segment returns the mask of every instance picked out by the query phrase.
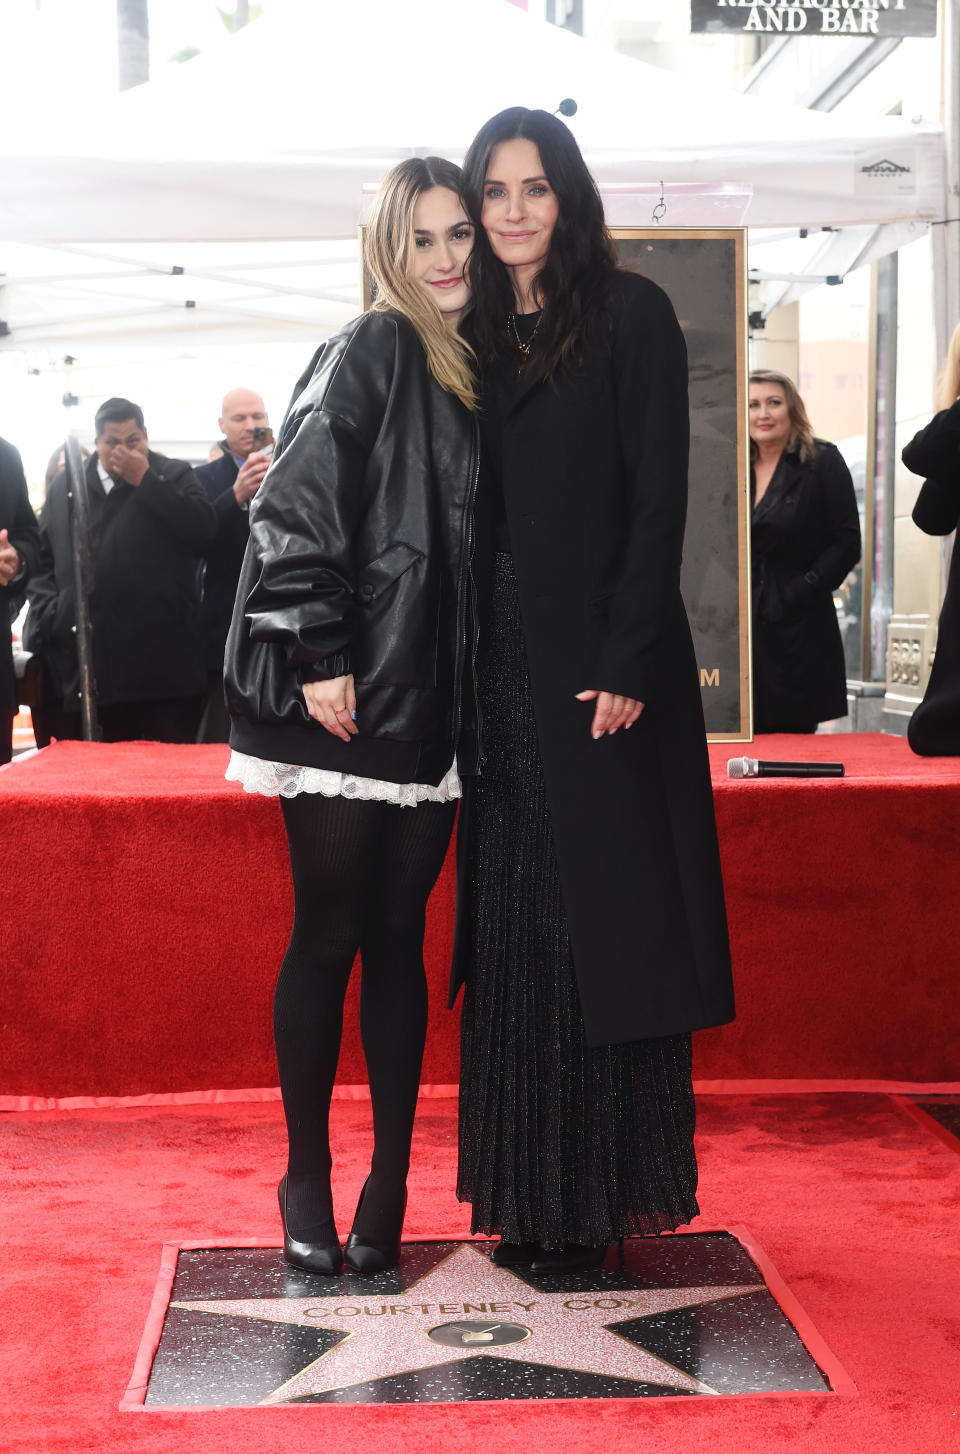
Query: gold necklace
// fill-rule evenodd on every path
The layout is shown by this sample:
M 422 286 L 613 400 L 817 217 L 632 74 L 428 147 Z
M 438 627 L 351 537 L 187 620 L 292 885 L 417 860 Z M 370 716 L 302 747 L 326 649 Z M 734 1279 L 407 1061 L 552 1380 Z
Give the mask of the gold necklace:
M 512 313 L 508 314 L 507 327 L 507 335 L 520 357 L 517 362 L 516 369 L 516 379 L 521 378 L 528 363 L 533 342 L 541 323 L 543 315 L 541 310 L 530 336 L 526 341 L 521 340 L 516 321 L 516 315 Z

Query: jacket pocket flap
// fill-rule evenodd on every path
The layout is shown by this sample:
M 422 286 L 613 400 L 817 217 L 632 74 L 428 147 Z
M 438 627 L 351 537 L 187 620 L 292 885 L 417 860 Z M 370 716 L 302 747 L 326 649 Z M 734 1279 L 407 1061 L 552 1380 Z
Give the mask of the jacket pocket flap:
M 360 603 L 368 603 L 374 600 L 418 560 L 423 558 L 422 552 L 403 542 L 397 542 L 363 568 L 359 573 L 357 593 Z

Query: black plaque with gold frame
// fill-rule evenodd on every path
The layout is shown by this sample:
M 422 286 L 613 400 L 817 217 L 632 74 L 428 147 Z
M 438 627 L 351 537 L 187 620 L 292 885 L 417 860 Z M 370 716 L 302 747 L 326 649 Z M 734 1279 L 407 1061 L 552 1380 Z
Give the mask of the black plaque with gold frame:
M 743 229 L 660 228 L 611 228 L 622 266 L 654 280 L 670 297 L 684 333 L 688 350 L 691 435 L 688 511 L 681 584 L 694 638 L 708 738 L 715 741 L 746 741 L 752 737 L 749 561 L 749 466 L 746 387 L 747 371 L 747 304 L 746 237 Z
M 742 229 L 660 228 L 611 227 L 622 266 L 651 278 L 669 295 L 683 329 L 688 349 L 691 433 L 689 495 L 682 586 L 694 640 L 708 738 L 713 741 L 750 741 L 752 734 L 748 487 L 746 232 Z M 372 303 L 371 279 L 364 268 L 363 307 Z

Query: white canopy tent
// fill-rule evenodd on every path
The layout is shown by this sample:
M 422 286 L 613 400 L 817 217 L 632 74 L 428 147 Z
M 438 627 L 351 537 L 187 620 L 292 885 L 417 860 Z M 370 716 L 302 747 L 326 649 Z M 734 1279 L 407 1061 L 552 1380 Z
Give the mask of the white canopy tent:
M 520 102 L 552 110 L 568 95 L 580 108 L 570 123 L 603 190 L 611 221 L 647 224 L 661 179 L 665 190 L 667 225 L 747 224 L 753 229 L 843 228 L 789 250 L 789 267 L 775 249 L 770 255 L 764 302 L 783 300 L 798 274 L 838 273 L 891 249 L 944 214 L 944 144 L 940 128 L 899 119 L 827 115 L 721 92 L 612 52 L 537 20 L 502 0 L 360 0 L 351 4 L 278 0 L 267 14 L 187 64 L 164 66 L 150 83 L 118 97 L 93 91 L 66 128 L 61 114 L 35 112 L 29 126 L 0 111 L 0 268 L 7 276 L 0 312 L 10 331 L 0 350 L 91 357 L 102 350 L 169 359 L 205 348 L 228 355 L 295 343 L 298 358 L 360 306 L 355 237 L 366 194 L 391 164 L 408 155 L 434 152 L 459 159 L 476 127 L 497 109 Z
M 753 226 L 882 223 L 943 215 L 943 144 L 940 129 L 893 118 L 863 119 L 770 105 L 753 97 L 705 92 L 702 83 L 640 63 L 539 21 L 501 0 L 368 0 L 348 5 L 319 2 L 305 8 L 286 0 L 210 54 L 165 69 L 155 80 L 118 98 L 92 97 L 64 134 L 63 118 L 39 115 L 28 130 L 4 126 L 0 166 L 0 239 L 47 242 L 343 238 L 353 234 L 359 218 L 361 189 L 403 156 L 431 151 L 457 158 L 482 120 L 502 107 L 521 102 L 553 110 L 564 96 L 573 96 L 580 108 L 571 125 L 600 183 L 746 184 L 754 192 L 746 220 Z

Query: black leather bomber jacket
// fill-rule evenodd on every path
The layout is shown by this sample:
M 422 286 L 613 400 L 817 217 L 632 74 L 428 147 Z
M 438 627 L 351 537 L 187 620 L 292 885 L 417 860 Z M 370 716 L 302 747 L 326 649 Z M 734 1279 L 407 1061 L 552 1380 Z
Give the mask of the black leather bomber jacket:
M 475 772 L 478 747 L 471 681 L 475 630 L 470 562 L 479 460 L 476 423 L 468 410 L 430 375 L 423 346 L 411 324 L 397 313 L 365 313 L 322 346 L 298 384 L 269 470 L 250 507 L 250 537 L 226 648 L 225 685 L 233 748 L 263 759 L 317 767 L 395 782 L 439 783 L 456 755 L 462 771 Z M 308 716 L 300 684 L 353 672 L 356 687 L 358 735 L 344 744 Z

